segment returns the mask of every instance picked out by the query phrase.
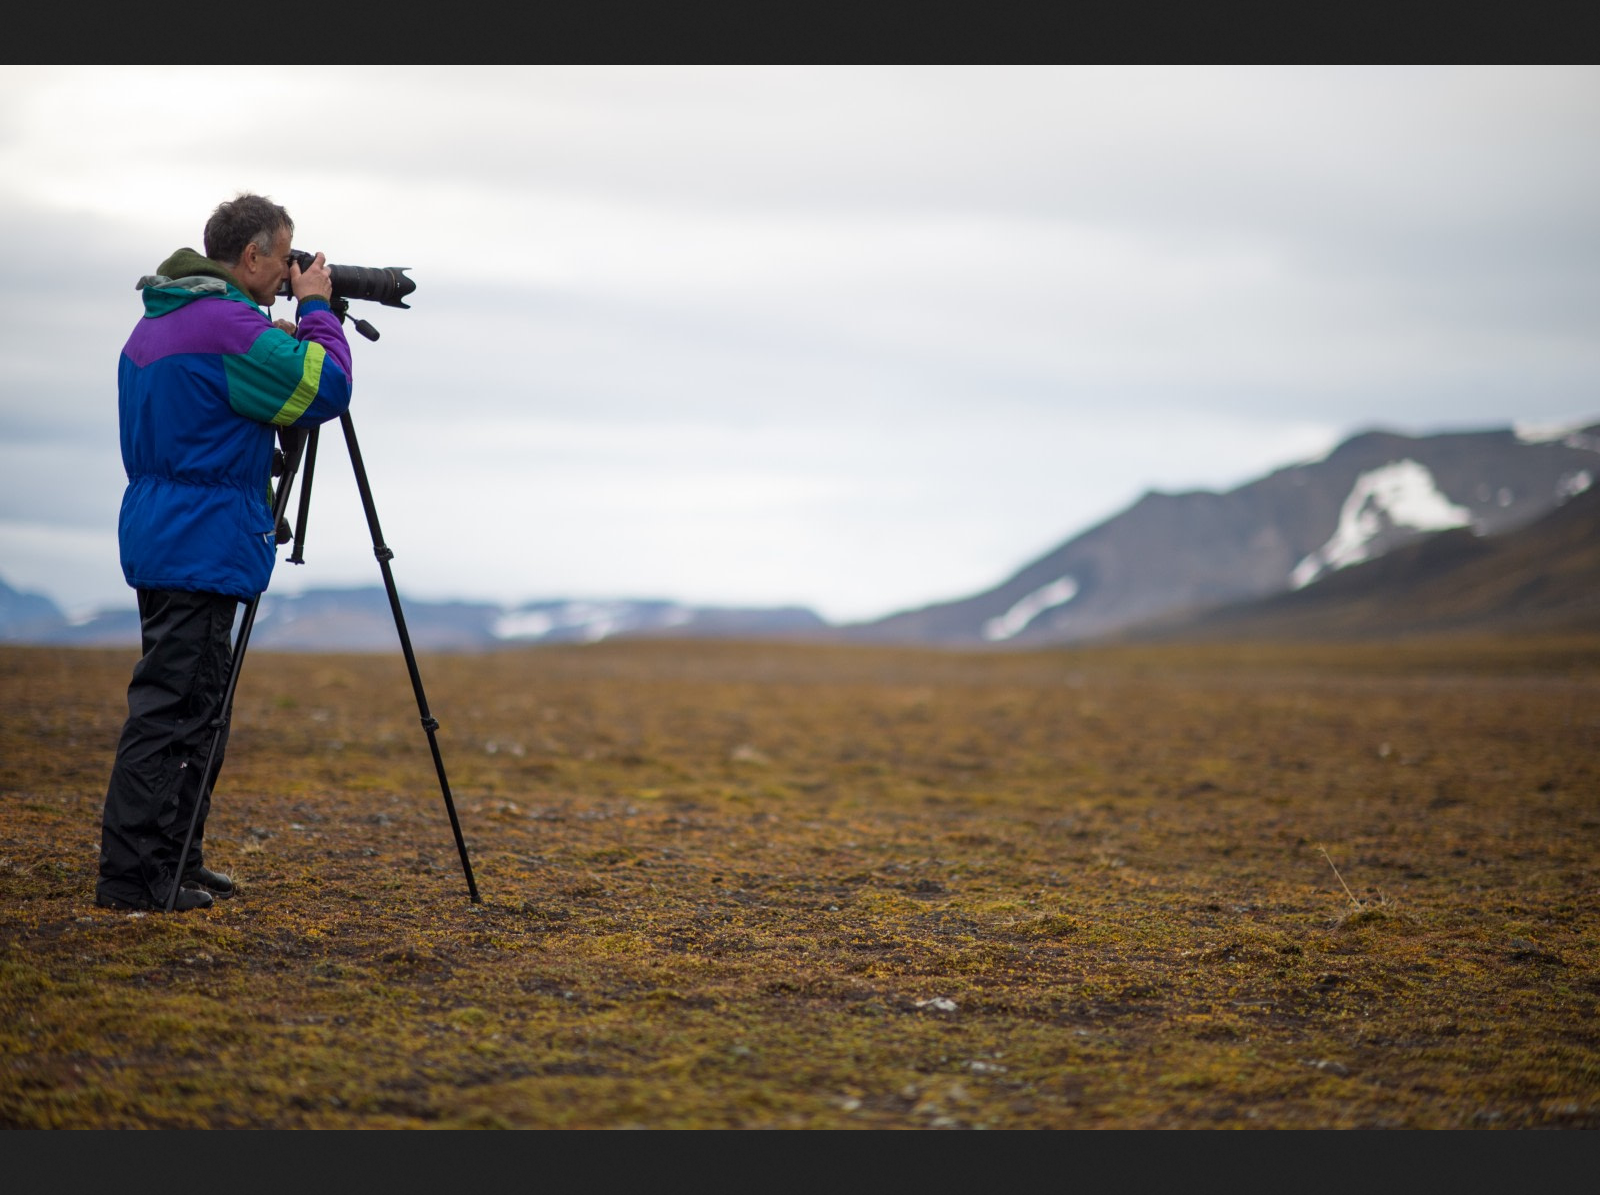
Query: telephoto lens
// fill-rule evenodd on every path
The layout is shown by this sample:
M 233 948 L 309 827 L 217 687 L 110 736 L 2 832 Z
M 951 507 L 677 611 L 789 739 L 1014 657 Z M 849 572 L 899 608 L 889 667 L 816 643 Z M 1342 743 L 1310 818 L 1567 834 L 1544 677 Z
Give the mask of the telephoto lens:
M 377 268 L 329 264 L 333 297 L 371 301 L 387 306 L 410 309 L 403 299 L 415 290 L 416 282 L 404 273 L 409 267 L 389 267 Z M 314 261 L 314 255 L 305 251 L 291 250 L 291 257 L 303 272 Z M 277 293 L 281 296 L 292 297 L 290 285 L 286 280 Z

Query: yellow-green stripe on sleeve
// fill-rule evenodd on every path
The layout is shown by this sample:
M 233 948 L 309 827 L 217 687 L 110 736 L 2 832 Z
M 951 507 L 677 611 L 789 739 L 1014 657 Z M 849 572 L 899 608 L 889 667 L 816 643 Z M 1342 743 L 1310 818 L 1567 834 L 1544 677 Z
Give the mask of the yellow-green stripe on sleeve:
M 273 424 L 290 425 L 301 416 L 317 395 L 326 355 L 326 351 L 323 346 L 314 342 L 307 342 L 301 378 L 290 398 L 272 419 Z

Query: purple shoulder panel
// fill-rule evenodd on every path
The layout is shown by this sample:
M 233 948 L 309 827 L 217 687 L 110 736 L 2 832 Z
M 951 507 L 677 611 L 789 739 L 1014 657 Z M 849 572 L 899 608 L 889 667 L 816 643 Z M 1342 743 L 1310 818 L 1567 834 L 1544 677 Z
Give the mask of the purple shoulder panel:
M 240 302 L 220 297 L 199 298 L 162 316 L 142 318 L 136 326 L 123 351 L 135 365 L 141 367 L 165 357 L 182 354 L 245 354 L 270 323 L 258 311 Z

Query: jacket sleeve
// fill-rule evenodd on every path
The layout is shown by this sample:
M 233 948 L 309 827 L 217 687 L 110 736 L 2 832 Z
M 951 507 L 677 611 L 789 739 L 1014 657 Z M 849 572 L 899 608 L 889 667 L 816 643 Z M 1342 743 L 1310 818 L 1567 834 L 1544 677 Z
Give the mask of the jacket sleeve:
M 340 322 L 326 302 L 312 298 L 299 304 L 299 336 L 291 335 L 268 323 L 245 353 L 227 358 L 229 406 L 242 417 L 279 426 L 310 426 L 340 417 L 348 408 L 352 390 L 350 350 Z

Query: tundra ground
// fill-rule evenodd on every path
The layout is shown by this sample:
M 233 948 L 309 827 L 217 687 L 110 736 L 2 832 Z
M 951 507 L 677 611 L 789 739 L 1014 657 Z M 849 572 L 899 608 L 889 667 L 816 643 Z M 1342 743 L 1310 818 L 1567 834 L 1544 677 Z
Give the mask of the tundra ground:
M 1600 644 L 1594 639 L 1345 647 L 1112 648 L 1009 654 L 680 642 L 617 642 L 480 655 L 424 655 L 421 670 L 483 902 L 471 903 L 401 655 L 250 655 L 239 690 L 232 740 L 206 838 L 207 864 L 234 874 L 241 892 L 206 913 L 128 915 L 93 906 L 99 815 L 133 657 L 129 652 L 0 647 L 0 1126 L 1019 1128 L 1160 1127 L 1600 1128 Z

